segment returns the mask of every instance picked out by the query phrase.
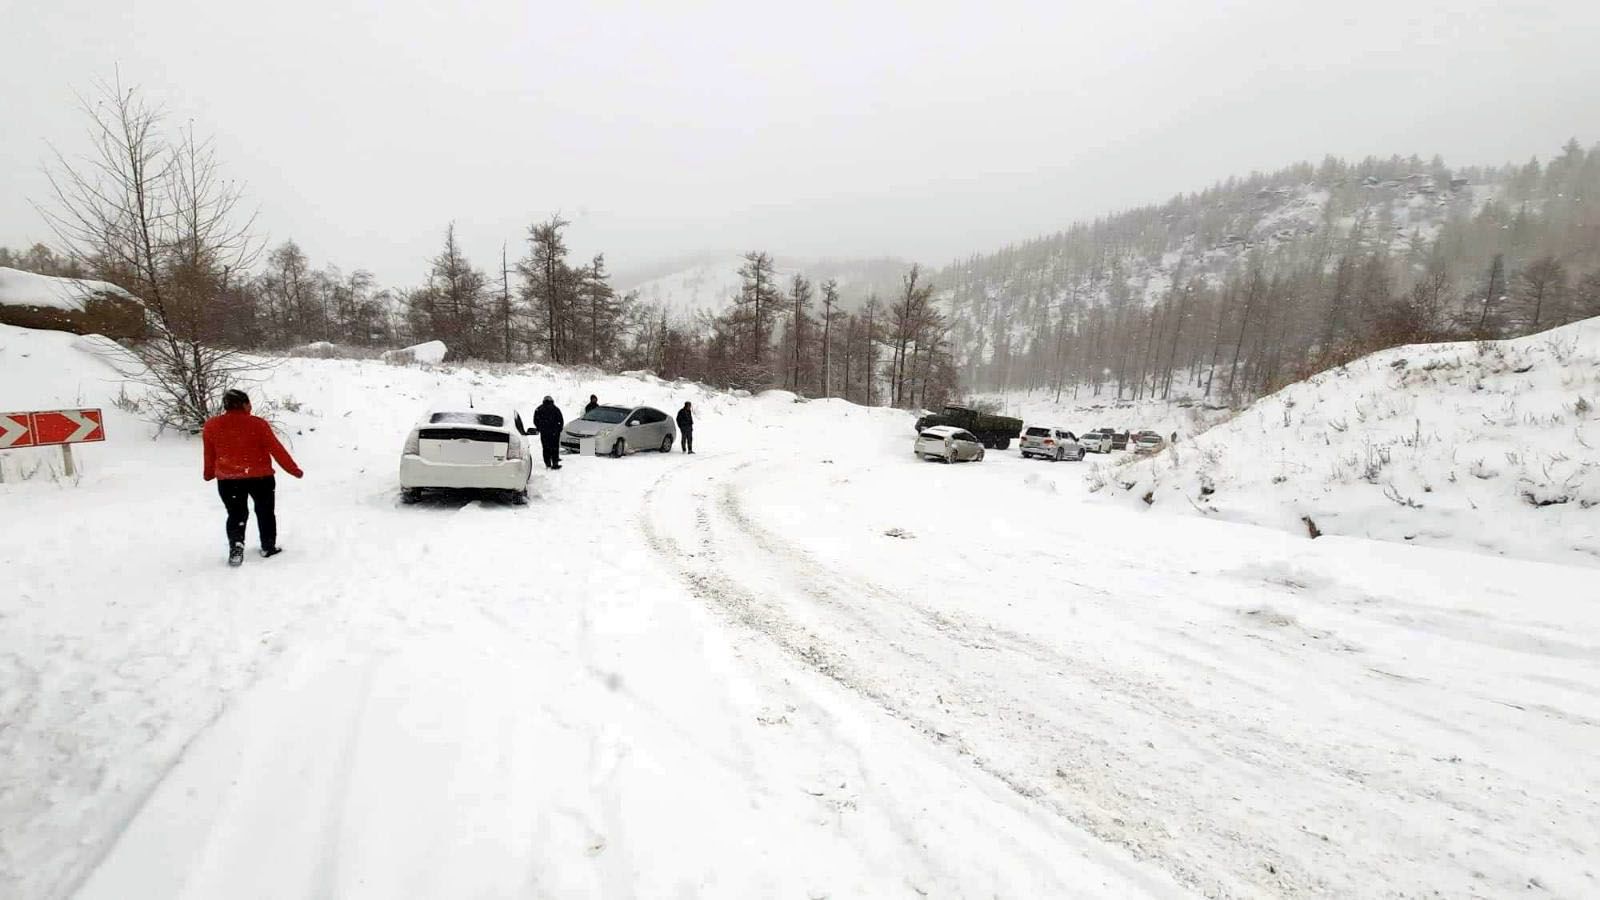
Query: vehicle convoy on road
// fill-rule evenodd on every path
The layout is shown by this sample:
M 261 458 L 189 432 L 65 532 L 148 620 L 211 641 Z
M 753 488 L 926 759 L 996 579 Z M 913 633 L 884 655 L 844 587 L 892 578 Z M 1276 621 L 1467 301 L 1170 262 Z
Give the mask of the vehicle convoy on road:
M 525 436 L 530 433 L 517 413 L 508 410 L 454 409 L 434 409 L 425 414 L 410 430 L 402 451 L 399 473 L 403 502 L 415 503 L 427 489 L 498 491 L 520 505 L 527 502 L 527 487 L 532 469 L 531 456 Z
M 978 437 L 966 430 L 952 426 L 942 425 L 931 427 L 920 432 L 914 444 L 914 454 L 920 458 L 940 460 L 947 463 L 983 460 L 985 449 Z
M 1024 458 L 1034 457 L 1059 461 L 1064 459 L 1081 461 L 1087 452 L 1085 447 L 1072 432 L 1060 428 L 1045 426 L 1029 426 L 1021 434 L 1020 455 Z
M 594 453 L 619 457 L 642 450 L 657 450 L 664 453 L 671 451 L 677 438 L 677 427 L 671 416 L 653 407 L 604 405 L 591 409 L 580 418 L 567 424 L 561 437 L 561 446 L 564 451 L 574 453 L 581 452 L 583 439 L 594 439 Z
M 1020 419 L 984 413 L 969 408 L 957 406 L 945 406 L 941 412 L 923 416 L 917 420 L 915 427 L 919 434 L 934 426 L 949 426 L 967 431 L 977 438 L 984 448 L 1001 450 L 1008 449 L 1011 441 L 1019 436 L 1024 424 Z

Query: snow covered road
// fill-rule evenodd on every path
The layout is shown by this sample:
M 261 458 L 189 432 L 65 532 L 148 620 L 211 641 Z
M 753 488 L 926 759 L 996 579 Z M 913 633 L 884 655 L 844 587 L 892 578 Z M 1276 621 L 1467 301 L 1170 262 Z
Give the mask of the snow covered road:
M 183 439 L 143 440 L 125 417 L 76 487 L 39 479 L 0 486 L 0 567 L 14 586 L 0 612 L 0 897 L 831 896 L 1506 895 L 1537 887 L 1557 897 L 1600 892 L 1600 619 L 1591 570 L 1347 539 L 1307 540 L 1278 531 L 1149 513 L 1091 499 L 1076 465 L 1021 461 L 1011 453 L 956 467 L 912 461 L 903 415 L 775 397 L 739 399 L 657 382 L 530 369 L 501 375 L 299 360 L 283 363 L 263 392 L 296 400 L 280 416 L 309 478 L 279 488 L 286 555 L 223 567 L 220 504 L 198 477 L 198 448 Z M 528 508 L 456 499 L 399 507 L 393 482 L 398 437 L 425 397 L 473 392 L 572 400 L 594 390 L 666 406 L 692 398 L 702 415 L 701 454 L 570 460 L 561 473 L 538 474 Z M 87 369 L 53 387 L 63 404 L 99 377 Z M 31 373 L 0 343 L 0 365 Z

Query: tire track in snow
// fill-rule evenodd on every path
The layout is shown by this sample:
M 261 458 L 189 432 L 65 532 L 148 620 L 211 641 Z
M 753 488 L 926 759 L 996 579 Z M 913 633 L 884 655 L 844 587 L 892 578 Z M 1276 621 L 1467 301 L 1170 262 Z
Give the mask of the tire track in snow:
M 1092 669 L 1016 632 L 968 622 L 830 571 L 754 523 L 743 511 L 734 482 L 708 478 L 690 492 L 697 534 L 693 554 L 655 525 L 670 476 L 647 491 L 642 525 L 649 547 L 668 561 L 697 596 L 737 624 L 757 631 L 804 665 L 862 697 L 941 747 L 954 752 L 1019 796 L 1103 840 L 1160 865 L 1181 884 L 1208 894 L 1232 892 L 1191 862 L 1162 852 L 1170 836 L 1165 826 L 1115 810 L 1138 811 L 1156 784 L 1135 785 L 1131 791 L 1088 773 L 1110 766 L 1105 757 L 1117 757 L 1114 771 L 1153 771 L 1147 763 L 1118 756 L 1114 745 L 1096 736 L 1120 723 L 1105 719 L 1085 728 L 1094 711 L 1062 706 L 1080 718 L 1063 720 L 1038 714 L 1039 702 L 1006 695 L 997 682 L 960 677 L 961 663 L 918 648 L 952 646 L 987 655 L 1002 651 L 1021 656 L 1052 673 L 1075 669 L 1090 688 L 1119 703 L 1145 708 L 1148 715 L 1183 720 L 1184 713 L 1152 703 L 1152 684 L 1131 682 L 1106 669 Z M 1052 795 L 1060 786 L 994 759 L 972 746 L 951 721 L 927 713 L 936 706 L 965 716 L 1005 718 L 1007 734 L 1021 743 L 1037 743 L 1040 735 L 1055 732 L 1067 736 L 1053 745 L 1054 758 L 1071 757 L 1074 763 L 1055 766 L 1054 778 L 1100 814 Z M 788 570 L 773 594 L 797 593 L 831 613 L 846 634 L 831 637 L 795 619 L 780 600 L 721 571 L 724 561 L 752 559 L 726 546 L 729 526 L 752 545 L 768 571 Z M 1318 889 L 1317 880 L 1274 864 L 1268 881 L 1250 884 L 1283 894 Z M 1232 832 L 1216 836 L 1235 853 L 1246 847 L 1258 858 L 1276 858 L 1273 848 L 1249 836 Z M 725 473 L 730 478 L 748 470 L 753 463 L 743 462 Z M 896 670 L 891 678 L 872 672 L 888 665 Z M 1256 761 L 1237 759 L 1242 768 Z M 895 618 L 888 610 L 910 613 Z

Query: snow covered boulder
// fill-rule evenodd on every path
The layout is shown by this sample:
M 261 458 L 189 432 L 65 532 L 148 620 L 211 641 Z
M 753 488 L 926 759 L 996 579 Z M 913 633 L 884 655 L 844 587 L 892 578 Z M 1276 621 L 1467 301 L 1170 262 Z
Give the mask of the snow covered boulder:
M 435 340 L 384 353 L 382 358 L 386 362 L 396 365 L 404 365 L 416 363 L 435 365 L 443 362 L 449 350 L 442 341 Z
M 108 282 L 47 276 L 0 266 L 0 324 L 81 334 L 97 333 L 116 338 L 140 338 L 146 334 L 142 307 L 132 295 Z
M 1512 340 L 1414 345 L 1384 350 L 1266 396 L 1236 416 L 1151 458 L 1096 468 L 1091 489 L 1167 510 L 1277 527 L 1303 534 L 1344 535 L 1440 546 L 1524 558 L 1600 567 L 1600 318 Z

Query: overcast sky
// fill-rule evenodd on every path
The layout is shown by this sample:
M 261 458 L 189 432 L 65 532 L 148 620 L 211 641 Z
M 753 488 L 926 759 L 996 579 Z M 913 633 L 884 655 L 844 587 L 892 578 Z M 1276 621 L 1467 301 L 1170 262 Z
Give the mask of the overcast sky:
M 516 246 L 528 223 L 558 210 L 574 222 L 570 243 L 582 254 L 604 249 L 614 270 L 704 250 L 768 249 L 784 257 L 897 255 L 936 264 L 1239 174 L 1326 155 L 1442 154 L 1454 165 L 1549 157 L 1568 137 L 1600 141 L 1600 2 L 1456 2 L 1239 0 L 841 3 L 598 3 L 280 0 L 269 3 L 157 0 L 113 4 L 80 0 L 0 0 L 0 244 L 19 246 L 50 236 L 29 202 L 47 196 L 40 168 L 50 146 L 80 148 L 84 126 L 73 96 L 114 71 L 216 140 L 227 172 L 244 181 L 268 239 L 295 238 L 317 263 L 370 268 L 388 285 L 418 284 L 451 219 L 477 264 L 496 269 L 502 240 Z

